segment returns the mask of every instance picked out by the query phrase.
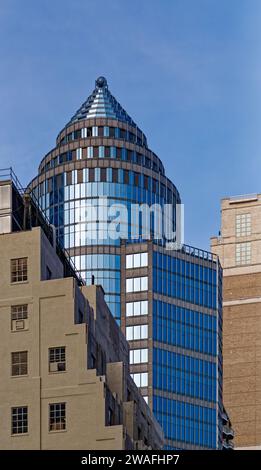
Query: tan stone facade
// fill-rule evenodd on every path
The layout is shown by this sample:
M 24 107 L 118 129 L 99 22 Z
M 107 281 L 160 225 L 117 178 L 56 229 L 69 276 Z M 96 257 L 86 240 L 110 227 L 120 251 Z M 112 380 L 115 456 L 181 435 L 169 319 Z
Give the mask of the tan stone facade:
M 1 377 L 0 388 L 0 449 L 108 449 L 161 448 L 163 441 L 162 431 L 129 375 L 128 354 L 128 345 L 104 301 L 102 288 L 98 286 L 79 287 L 75 278 L 63 278 L 63 266 L 56 253 L 40 227 L 31 230 L 0 234 L 1 281 L 0 286 L 0 373 Z M 16 260 L 25 260 L 22 265 Z M 14 275 L 19 279 L 14 282 Z
M 222 199 L 221 214 L 221 235 L 211 239 L 212 251 L 219 255 L 224 274 L 223 283 L 223 316 L 224 320 L 223 325 L 224 395 L 224 402 L 235 431 L 235 442 L 236 448 L 261 449 L 261 444 L 261 195 Z

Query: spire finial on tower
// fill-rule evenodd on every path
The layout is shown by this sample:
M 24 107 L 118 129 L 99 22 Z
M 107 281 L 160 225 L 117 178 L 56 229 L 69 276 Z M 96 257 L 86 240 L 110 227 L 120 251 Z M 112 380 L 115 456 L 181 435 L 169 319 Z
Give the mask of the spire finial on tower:
M 97 78 L 95 82 L 96 88 L 103 88 L 107 87 L 107 81 L 105 77 L 101 76 Z

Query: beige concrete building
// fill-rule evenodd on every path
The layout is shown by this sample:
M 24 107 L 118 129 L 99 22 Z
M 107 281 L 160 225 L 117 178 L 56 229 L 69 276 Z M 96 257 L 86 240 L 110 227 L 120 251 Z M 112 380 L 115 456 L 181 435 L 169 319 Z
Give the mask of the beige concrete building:
M 261 449 L 261 194 L 228 198 L 222 199 L 221 212 L 221 229 L 220 236 L 211 239 L 212 251 L 218 255 L 224 271 L 223 286 L 223 321 L 224 398 L 224 402 L 235 431 L 235 448 Z
M 0 263 L 1 269 L 0 292 L 0 317 L 1 321 L 0 336 L 0 449 L 160 449 L 164 443 L 162 431 L 129 374 L 129 351 L 127 342 L 105 303 L 103 289 L 98 286 L 84 286 L 68 263 L 61 249 L 55 245 L 51 227 L 44 224 L 33 202 L 29 202 L 30 210 L 26 211 L 26 204 L 10 180 L 0 184 Z M 31 222 L 41 226 L 28 228 L 28 216 Z

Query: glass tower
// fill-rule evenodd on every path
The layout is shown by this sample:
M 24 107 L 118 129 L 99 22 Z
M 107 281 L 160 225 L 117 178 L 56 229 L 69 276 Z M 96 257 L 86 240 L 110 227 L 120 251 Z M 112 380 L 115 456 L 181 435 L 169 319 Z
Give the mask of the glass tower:
M 222 277 L 218 259 L 211 254 L 184 246 L 178 250 L 170 250 L 164 237 L 159 238 L 166 218 L 170 218 L 172 229 L 176 230 L 176 206 L 181 202 L 176 186 L 166 177 L 162 162 L 148 147 L 146 137 L 109 91 L 106 79 L 100 76 L 95 82 L 95 89 L 58 135 L 55 148 L 48 153 L 40 163 L 38 175 L 31 183 L 30 187 L 50 221 L 57 228 L 57 237 L 73 258 L 76 266 L 87 283 L 94 282 L 103 286 L 110 309 L 126 335 L 131 347 L 130 360 L 134 380 L 164 429 L 167 448 L 221 448 L 222 381 L 221 331 L 222 327 L 221 294 Z M 144 239 L 140 214 L 131 218 L 133 204 L 157 205 L 156 211 L 149 214 L 150 224 L 150 241 Z M 107 221 L 111 222 L 123 205 L 127 210 L 127 217 L 120 227 L 125 234 L 124 239 L 109 236 Z M 172 206 L 171 214 L 164 214 L 159 223 L 155 223 L 156 213 L 167 204 Z

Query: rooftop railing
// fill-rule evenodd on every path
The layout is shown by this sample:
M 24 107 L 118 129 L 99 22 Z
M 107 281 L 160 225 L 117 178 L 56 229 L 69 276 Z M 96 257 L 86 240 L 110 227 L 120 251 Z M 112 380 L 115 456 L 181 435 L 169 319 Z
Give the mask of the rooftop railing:
M 14 184 L 19 193 L 23 195 L 25 190 L 24 189 L 21 184 L 13 170 L 12 167 L 8 167 L 10 168 L 6 168 L 0 169 L 0 181 L 9 180 L 11 180 Z
M 12 181 L 14 187 L 24 199 L 24 202 L 29 196 L 30 202 L 35 209 L 39 220 L 40 225 L 44 231 L 47 237 L 52 244 L 56 246 L 56 251 L 58 255 L 64 264 L 65 272 L 75 277 L 80 285 L 85 285 L 85 281 L 83 280 L 72 259 L 70 255 L 67 250 L 63 247 L 59 241 L 56 236 L 56 230 L 54 226 L 50 222 L 46 215 L 39 204 L 37 199 L 32 192 L 30 192 L 22 186 L 19 180 L 11 167 L 9 168 L 0 169 L 0 181 L 8 180 Z M 54 237 L 56 238 L 54 241 Z
M 183 252 L 191 256 L 194 256 L 201 259 L 211 261 L 217 261 L 217 255 L 207 251 L 187 245 L 184 244 L 179 251 Z

